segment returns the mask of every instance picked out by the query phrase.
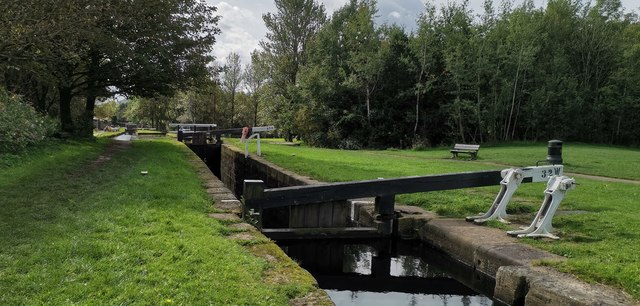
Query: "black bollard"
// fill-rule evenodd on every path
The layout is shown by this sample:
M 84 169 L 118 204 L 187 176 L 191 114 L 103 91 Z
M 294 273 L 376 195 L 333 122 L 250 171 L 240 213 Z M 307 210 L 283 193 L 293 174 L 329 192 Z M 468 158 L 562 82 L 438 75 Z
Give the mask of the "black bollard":
M 562 153 L 562 148 L 563 142 L 559 140 L 552 140 L 548 141 L 548 150 L 547 161 L 549 164 L 556 165 L 561 165 L 563 164 Z

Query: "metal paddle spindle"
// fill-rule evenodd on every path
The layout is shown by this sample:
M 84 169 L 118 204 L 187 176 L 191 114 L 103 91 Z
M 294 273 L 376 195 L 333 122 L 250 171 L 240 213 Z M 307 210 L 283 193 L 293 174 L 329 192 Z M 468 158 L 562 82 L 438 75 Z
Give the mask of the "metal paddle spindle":
M 489 210 L 484 214 L 467 217 L 466 220 L 477 224 L 481 224 L 491 220 L 496 220 L 505 223 L 509 223 L 505 218 L 507 217 L 506 208 L 516 190 L 523 181 L 532 182 L 547 182 L 553 175 L 563 175 L 563 165 L 552 165 L 550 166 L 542 166 L 522 168 L 513 168 L 502 170 L 501 175 L 503 179 L 500 183 L 501 189 Z
M 505 169 L 501 172 L 502 180 L 500 183 L 501 189 L 490 208 L 486 213 L 468 217 L 467 216 L 466 220 L 477 224 L 481 224 L 491 220 L 496 220 L 505 223 L 509 223 L 506 219 L 507 215 L 506 208 L 513 195 L 522 182 L 548 182 L 544 192 L 545 196 L 542 204 L 537 214 L 533 220 L 530 226 L 521 228 L 521 230 L 507 231 L 509 235 L 520 237 L 544 237 L 554 239 L 560 239 L 557 235 L 550 234 L 553 229 L 552 224 L 552 220 L 558 207 L 565 196 L 567 191 L 575 188 L 576 183 L 574 179 L 569 177 L 563 176 L 562 141 L 558 140 L 552 140 L 548 142 L 548 153 L 546 161 L 539 161 L 537 162 L 535 167 Z M 542 162 L 551 164 L 547 166 L 537 166 Z
M 526 227 L 520 230 L 508 231 L 507 234 L 519 237 L 544 237 L 554 239 L 560 239 L 557 235 L 550 234 L 553 229 L 552 224 L 552 220 L 558 207 L 565 196 L 567 191 L 575 188 L 576 184 L 575 179 L 564 176 L 553 176 L 546 185 L 545 196 L 542 205 L 536 216 L 529 227 Z

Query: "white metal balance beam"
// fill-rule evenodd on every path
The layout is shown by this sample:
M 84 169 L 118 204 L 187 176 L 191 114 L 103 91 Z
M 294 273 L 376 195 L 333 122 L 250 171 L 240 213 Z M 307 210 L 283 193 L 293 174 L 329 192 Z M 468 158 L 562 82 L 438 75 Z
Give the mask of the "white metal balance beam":
M 507 234 L 519 237 L 534 237 L 532 238 L 544 237 L 554 239 L 559 239 L 559 237 L 550 233 L 552 230 L 552 220 L 558 207 L 565 196 L 567 191 L 575 188 L 576 183 L 574 179 L 564 176 L 553 176 L 546 185 L 545 196 L 542 205 L 536 216 L 529 227 L 526 227 L 521 230 L 508 231 Z
M 262 126 L 258 127 L 252 127 L 249 132 L 253 134 L 244 140 L 245 144 L 245 158 L 248 157 L 248 144 L 250 139 L 255 138 L 257 139 L 257 156 L 261 156 L 260 136 L 259 132 L 263 132 L 274 131 L 276 127 L 272 126 Z
M 489 210 L 484 214 L 480 214 L 476 216 L 471 216 L 466 218 L 467 221 L 473 221 L 474 223 L 481 224 L 491 220 L 497 220 L 504 223 L 510 223 L 505 218 L 507 217 L 506 208 L 516 190 L 523 181 L 534 182 L 545 182 L 555 175 L 563 175 L 563 165 L 550 165 L 548 166 L 543 166 L 520 168 L 513 168 L 502 170 L 501 175 L 503 179 L 500 183 L 501 189 Z

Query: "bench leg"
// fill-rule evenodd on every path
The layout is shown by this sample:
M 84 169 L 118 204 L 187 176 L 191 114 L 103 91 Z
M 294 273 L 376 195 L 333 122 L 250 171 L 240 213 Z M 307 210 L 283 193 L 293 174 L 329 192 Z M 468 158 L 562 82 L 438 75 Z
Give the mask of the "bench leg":
M 451 159 L 456 159 L 457 157 L 457 153 L 452 153 Z
M 471 160 L 476 160 L 477 158 L 477 153 L 471 153 Z

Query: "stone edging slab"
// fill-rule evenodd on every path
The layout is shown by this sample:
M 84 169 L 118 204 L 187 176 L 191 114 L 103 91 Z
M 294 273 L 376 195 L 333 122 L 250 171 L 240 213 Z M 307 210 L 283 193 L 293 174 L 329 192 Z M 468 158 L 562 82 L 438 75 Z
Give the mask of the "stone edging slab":
M 419 208 L 413 207 L 409 208 L 410 213 L 402 213 L 404 206 L 396 206 L 400 213 L 398 228 L 402 230 L 414 230 L 422 241 L 429 243 L 479 272 L 495 279 L 494 298 L 510 305 L 544 306 L 555 305 L 640 305 L 627 294 L 618 289 L 603 285 L 586 283 L 568 274 L 559 272 L 551 268 L 535 265 L 541 261 L 562 261 L 566 258 L 541 250 L 520 242 L 515 238 L 506 235 L 503 230 L 478 225 L 459 219 L 440 218 L 429 212 L 416 213 Z

